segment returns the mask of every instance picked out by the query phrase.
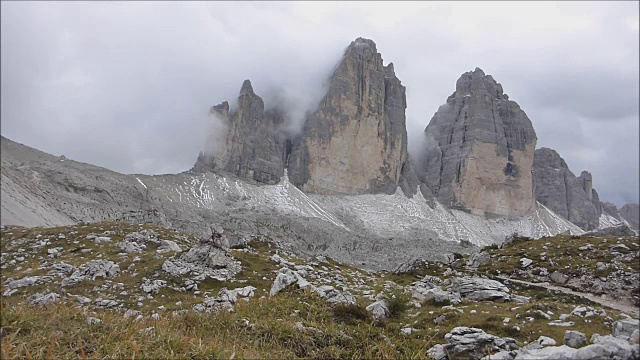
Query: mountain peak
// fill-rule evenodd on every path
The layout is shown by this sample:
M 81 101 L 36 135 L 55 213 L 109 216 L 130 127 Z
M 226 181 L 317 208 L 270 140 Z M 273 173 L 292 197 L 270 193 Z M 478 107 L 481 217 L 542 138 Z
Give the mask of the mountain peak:
M 251 82 L 247 79 L 248 80 L 244 80 L 240 92 L 240 96 L 248 94 L 254 94 L 254 93 Z

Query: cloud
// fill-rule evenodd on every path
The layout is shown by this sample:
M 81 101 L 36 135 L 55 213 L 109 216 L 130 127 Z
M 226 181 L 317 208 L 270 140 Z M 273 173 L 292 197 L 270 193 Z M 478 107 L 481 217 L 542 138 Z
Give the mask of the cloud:
M 394 62 L 396 74 L 407 88 L 409 148 L 419 147 L 425 125 L 454 89 L 460 74 L 478 67 L 494 77 L 530 117 L 538 134 L 539 145 L 557 149 L 577 174 L 584 168 L 594 173 L 594 184 L 603 199 L 619 204 L 638 198 L 638 48 L 637 3 L 631 2 L 372 2 L 1 2 L 2 135 L 43 150 L 128 173 L 175 173 L 190 168 L 206 140 L 207 109 L 226 100 L 233 105 L 243 80 L 251 79 L 255 91 L 269 107 L 278 89 L 293 110 L 289 115 L 294 130 L 305 111 L 323 96 L 322 82 L 350 42 L 359 36 L 374 39 L 386 63 Z

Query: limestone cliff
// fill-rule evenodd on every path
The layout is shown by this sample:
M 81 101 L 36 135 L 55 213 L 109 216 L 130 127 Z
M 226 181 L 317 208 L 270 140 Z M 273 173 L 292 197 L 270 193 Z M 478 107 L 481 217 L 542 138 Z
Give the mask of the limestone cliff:
M 430 145 L 419 155 L 420 161 L 416 170 L 420 179 L 428 186 L 439 201 L 446 206 L 470 210 L 474 214 L 489 215 L 524 216 L 536 209 L 531 171 L 537 138 L 530 120 L 516 102 L 509 100 L 501 85 L 477 67 L 473 72 L 464 73 L 457 81 L 455 91 L 437 111 L 424 131 Z
M 608 202 L 605 202 L 600 204 L 603 212 L 621 221 L 626 221 L 631 229 L 638 230 L 640 229 L 640 205 L 636 203 L 630 203 L 626 204 L 619 209 L 618 209 L 616 205 Z
M 629 203 L 631 204 L 626 204 L 620 208 L 620 214 L 629 224 L 632 229 L 636 230 L 640 229 L 640 208 L 639 204 L 633 204 Z
M 386 68 L 374 42 L 368 39 L 358 38 L 349 45 L 330 79 L 328 91 L 316 111 L 306 120 L 302 134 L 295 140 L 288 164 L 288 172 L 291 183 L 308 193 L 332 194 L 394 193 L 400 182 L 416 185 L 416 189 L 409 189 L 409 196 L 417 190 L 417 182 L 411 179 L 411 165 L 404 166 L 407 160 L 407 138 L 405 118 L 406 101 L 405 88 L 396 76 L 391 62 Z M 405 175 L 401 181 L 403 166 Z
M 533 171 L 536 199 L 556 213 L 585 230 L 592 230 L 598 228 L 600 213 L 593 202 L 594 194 L 592 186 L 592 175 L 584 170 L 578 178 L 571 172 L 566 163 L 554 149 L 542 148 L 535 151 Z
M 240 91 L 237 110 L 233 113 L 229 113 L 229 104 L 225 102 L 211 108 L 211 112 L 221 124 L 217 127 L 222 130 L 216 140 L 208 146 L 205 152 L 201 152 L 194 166 L 194 171 L 211 171 L 223 174 L 230 173 L 244 179 L 267 184 L 276 184 L 284 174 L 284 166 L 283 141 L 278 133 L 277 128 L 281 122 L 281 117 L 277 111 L 265 112 L 264 101 L 254 93 L 250 80 L 245 80 Z

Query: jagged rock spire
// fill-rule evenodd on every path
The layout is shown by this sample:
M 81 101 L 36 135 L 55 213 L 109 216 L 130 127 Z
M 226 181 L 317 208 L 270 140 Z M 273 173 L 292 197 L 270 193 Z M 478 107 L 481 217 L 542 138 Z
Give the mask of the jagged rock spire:
M 289 178 L 297 186 L 305 191 L 326 194 L 394 193 L 400 181 L 402 168 L 407 159 L 406 144 L 407 140 L 405 114 L 406 104 L 405 89 L 395 75 L 392 66 L 385 68 L 381 56 L 372 40 L 359 37 L 349 45 L 331 77 L 329 89 L 316 112 L 307 120 L 302 134 L 296 143 L 289 159 Z
M 254 94 L 254 91 L 251 83 L 250 80 L 246 79 L 248 80 L 244 80 L 240 92 L 240 96 L 250 94 Z

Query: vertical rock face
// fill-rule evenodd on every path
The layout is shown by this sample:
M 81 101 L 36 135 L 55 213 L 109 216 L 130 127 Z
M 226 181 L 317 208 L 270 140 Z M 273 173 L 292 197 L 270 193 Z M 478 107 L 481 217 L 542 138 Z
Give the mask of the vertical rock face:
M 536 149 L 533 166 L 536 199 L 556 213 L 585 230 L 592 230 L 598 227 L 600 213 L 593 203 L 594 193 L 591 174 L 585 171 L 578 178 L 570 171 L 566 163 L 555 150 L 546 148 Z M 598 198 L 597 191 L 594 197 Z
M 602 205 L 600 201 L 599 196 L 596 190 L 594 189 L 592 189 L 592 196 L 591 200 L 596 210 L 596 212 L 598 215 L 599 217 L 602 213 Z
M 263 100 L 255 94 L 249 80 L 245 80 L 242 86 L 238 100 L 238 107 L 236 111 L 230 114 L 228 102 L 212 107 L 211 111 L 223 125 L 222 136 L 218 136 L 216 144 L 210 144 L 205 152 L 201 152 L 194 166 L 194 171 L 212 171 L 222 173 L 231 173 L 241 178 L 267 184 L 276 184 L 284 174 L 283 140 L 279 138 L 277 127 L 282 118 L 277 111 L 273 111 L 265 113 Z
M 608 202 L 601 202 L 601 206 L 602 212 L 604 212 L 613 217 L 619 220 L 622 220 L 618 209 L 616 205 Z
M 625 204 L 619 211 L 621 217 L 623 217 L 629 224 L 632 229 L 637 230 L 640 228 L 640 208 L 639 204 Z
M 385 67 L 373 41 L 359 37 L 349 45 L 331 78 L 328 91 L 316 111 L 307 119 L 302 134 L 296 141 L 289 158 L 288 167 L 289 178 L 294 185 L 307 192 L 327 194 L 393 193 L 399 184 L 404 165 L 407 161 L 407 139 L 405 119 L 406 100 L 404 87 L 396 76 L 392 64 Z M 411 183 L 411 164 L 404 168 L 406 183 Z
M 531 171 L 537 138 L 530 120 L 516 102 L 510 100 L 503 92 L 502 86 L 477 67 L 473 72 L 464 73 L 456 83 L 456 90 L 436 112 L 425 130 L 430 146 L 420 155 L 421 161 L 416 170 L 420 179 L 429 187 L 440 202 L 449 207 L 467 209 L 476 214 L 493 214 L 511 216 L 524 216 L 536 209 Z
M 592 187 L 592 174 L 586 171 L 582 171 L 581 175 L 578 178 L 582 185 L 583 191 L 586 193 L 588 200 L 592 201 L 593 200 Z

